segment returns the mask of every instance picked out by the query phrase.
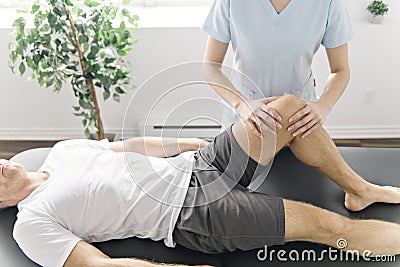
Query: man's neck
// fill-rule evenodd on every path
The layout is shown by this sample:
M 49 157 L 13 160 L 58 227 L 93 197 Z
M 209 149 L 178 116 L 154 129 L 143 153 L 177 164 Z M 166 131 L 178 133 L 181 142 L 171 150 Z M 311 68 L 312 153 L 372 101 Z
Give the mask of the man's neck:
M 46 181 L 49 177 L 49 173 L 45 172 L 27 172 L 27 178 L 26 183 L 21 191 L 21 195 L 20 200 L 21 201 L 25 199 L 36 189 Z

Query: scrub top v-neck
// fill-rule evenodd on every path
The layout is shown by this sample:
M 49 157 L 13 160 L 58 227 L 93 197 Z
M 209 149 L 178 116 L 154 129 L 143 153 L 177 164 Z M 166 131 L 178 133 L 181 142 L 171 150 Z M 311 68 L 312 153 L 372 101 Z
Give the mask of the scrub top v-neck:
M 269 0 L 215 0 L 208 16 L 202 28 L 205 32 L 218 41 L 225 43 L 231 43 L 234 55 L 233 69 L 237 70 L 232 73 L 232 81 L 236 88 L 242 92 L 248 99 L 255 99 L 272 96 L 277 96 L 290 93 L 311 101 L 316 100 L 315 85 L 311 67 L 314 56 L 321 44 L 327 48 L 334 48 L 349 42 L 354 35 L 350 17 L 343 0 L 291 0 L 288 4 L 279 14 L 273 5 Z
M 288 8 L 289 10 L 293 4 L 292 3 L 296 0 L 291 0 L 278 14 L 278 12 L 270 0 L 265 0 L 266 6 L 268 6 L 272 14 L 273 17 L 274 15 L 274 19 L 278 18 L 280 15 L 284 16 L 284 14 Z

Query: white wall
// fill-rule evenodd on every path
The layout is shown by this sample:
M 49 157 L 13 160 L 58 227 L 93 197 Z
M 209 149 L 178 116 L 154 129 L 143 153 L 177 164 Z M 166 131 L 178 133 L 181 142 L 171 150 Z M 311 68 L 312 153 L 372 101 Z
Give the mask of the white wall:
M 374 137 L 400 137 L 400 82 L 400 0 L 387 0 L 391 9 L 383 25 L 371 25 L 365 19 L 365 10 L 368 0 L 347 0 L 353 19 L 356 36 L 350 45 L 350 58 L 352 73 L 350 85 L 326 122 L 326 127 L 333 137 L 363 138 Z M 65 86 L 60 94 L 56 95 L 49 89 L 39 88 L 35 82 L 29 82 L 23 77 L 12 74 L 8 68 L 8 44 L 12 39 L 10 28 L 2 28 L 0 32 L 0 139 L 53 139 L 82 137 L 82 130 L 80 120 L 72 115 L 72 106 L 76 102 L 69 87 Z M 135 77 L 135 84 L 140 85 L 148 78 L 165 68 L 178 64 L 202 59 L 206 37 L 197 27 L 161 27 L 157 28 L 143 28 L 137 34 L 140 40 L 130 58 L 132 62 L 132 70 Z M 121 132 L 124 114 L 133 92 L 123 98 L 120 105 L 111 101 L 101 105 L 106 128 L 112 132 Z M 151 104 L 149 99 L 148 103 L 140 102 L 131 110 L 127 135 L 137 135 L 136 123 L 144 117 L 143 110 Z M 315 57 L 314 68 L 318 81 L 320 92 L 327 75 L 328 68 L 323 48 Z M 367 88 L 374 89 L 372 102 L 367 103 Z M 212 109 L 204 105 L 203 110 L 205 114 Z M 143 95 L 154 93 L 147 87 Z M 232 57 L 230 53 L 225 63 L 231 62 Z M 213 98 L 213 93 L 209 91 L 205 94 Z
M 390 4 L 390 11 L 385 18 L 384 25 L 374 25 L 367 22 L 365 8 L 370 0 L 349 0 L 347 3 L 352 16 L 356 36 L 350 44 L 350 61 L 352 73 L 350 83 L 344 95 L 339 101 L 334 110 L 330 115 L 326 123 L 329 133 L 334 137 L 354 137 L 358 138 L 381 137 L 400 137 L 400 106 L 398 101 L 400 97 L 400 84 L 398 83 L 400 67 L 400 0 L 384 1 Z M 320 49 L 314 63 L 314 70 L 319 81 L 319 87 L 323 86 L 321 82 L 326 78 L 328 68 L 323 49 Z M 373 88 L 372 103 L 367 101 L 369 88 Z

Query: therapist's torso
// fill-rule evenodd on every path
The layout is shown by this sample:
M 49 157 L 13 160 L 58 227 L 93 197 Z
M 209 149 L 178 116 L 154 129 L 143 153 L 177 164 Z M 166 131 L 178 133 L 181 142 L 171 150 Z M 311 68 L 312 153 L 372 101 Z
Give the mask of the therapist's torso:
M 351 21 L 343 0 L 292 0 L 279 15 L 269 0 L 216 0 L 202 28 L 207 33 L 212 37 L 222 42 L 227 43 L 231 42 L 234 55 L 232 81 L 236 88 L 242 92 L 248 99 L 257 99 L 265 97 L 282 95 L 286 93 L 290 93 L 311 101 L 316 100 L 314 79 L 311 69 L 313 58 L 321 44 L 328 48 L 333 48 L 347 43 L 353 35 Z

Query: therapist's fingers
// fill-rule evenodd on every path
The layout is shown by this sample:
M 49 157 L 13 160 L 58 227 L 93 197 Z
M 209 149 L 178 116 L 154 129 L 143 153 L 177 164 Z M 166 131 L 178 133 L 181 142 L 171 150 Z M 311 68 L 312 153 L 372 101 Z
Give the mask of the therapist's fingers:
M 308 115 L 299 120 L 295 123 L 289 126 L 287 130 L 290 132 L 293 131 L 293 133 L 296 133 L 298 134 L 298 131 L 311 121 L 314 120 L 314 116 L 312 114 L 308 114 Z M 292 135 L 296 136 L 294 134 Z M 306 128 L 305 130 L 307 130 Z
M 273 118 L 260 109 L 256 111 L 256 115 L 258 118 L 258 125 L 265 131 L 273 135 L 277 134 L 276 133 L 275 128 L 275 122 Z
M 272 108 L 267 106 L 268 105 L 263 105 L 261 108 L 261 110 L 265 112 L 267 116 L 269 116 L 275 120 L 275 126 L 280 129 L 282 129 L 282 124 L 280 122 L 282 121 L 282 117 L 276 110 Z
M 272 135 L 276 135 L 275 126 L 273 125 L 269 125 L 271 124 L 265 123 L 264 122 L 260 124 L 260 127 L 266 132 Z
M 311 129 L 316 125 L 318 124 L 318 121 L 317 120 L 313 120 L 311 121 L 305 125 L 292 135 L 295 136 L 299 136 Z
M 246 125 L 248 125 L 248 127 L 252 130 L 254 134 L 260 138 L 262 138 L 262 134 L 257 125 L 257 120 L 255 116 L 253 114 L 249 119 L 245 121 Z
M 289 119 L 289 123 L 294 122 L 308 114 L 312 111 L 312 108 L 308 105 L 305 106 L 305 107 L 300 110 L 292 116 Z
M 274 96 L 272 97 L 264 98 L 264 102 L 267 104 L 276 100 L 281 97 L 279 96 Z
M 307 130 L 311 129 L 314 125 L 318 124 L 318 121 L 314 119 L 311 120 L 307 123 L 304 125 L 299 129 L 293 133 L 294 138 L 295 137 L 300 135 L 306 132 L 307 132 Z
M 271 115 L 275 120 L 279 122 L 282 121 L 282 116 L 274 109 L 268 106 L 267 104 L 276 100 L 281 97 L 279 96 L 274 96 L 276 97 L 271 97 L 265 98 L 265 101 L 266 105 L 263 105 L 261 108 L 266 112 Z
M 271 115 L 272 113 L 274 119 L 278 121 L 282 121 L 282 117 L 275 109 L 271 108 L 270 107 Z M 281 125 L 280 123 L 279 125 Z
M 323 124 L 319 123 L 316 123 L 316 124 L 306 131 L 301 137 L 302 139 L 303 137 L 303 139 L 309 135 L 316 129 L 321 125 Z

